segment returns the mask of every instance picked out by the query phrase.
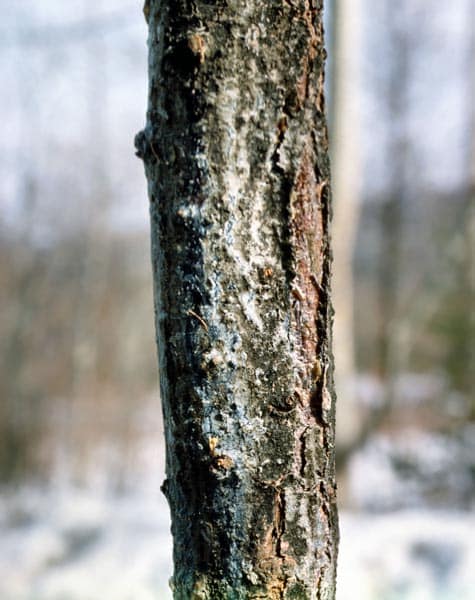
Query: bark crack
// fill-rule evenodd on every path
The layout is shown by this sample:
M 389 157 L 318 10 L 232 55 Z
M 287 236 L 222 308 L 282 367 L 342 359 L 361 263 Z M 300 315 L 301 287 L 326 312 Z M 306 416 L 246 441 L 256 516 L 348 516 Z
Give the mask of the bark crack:
M 300 462 L 299 473 L 301 478 L 305 481 L 305 470 L 307 465 L 306 450 L 306 436 L 308 429 L 308 427 L 304 429 L 304 430 L 299 437 L 299 450 Z
M 329 188 L 325 183 L 320 190 L 320 195 L 319 199 L 321 208 L 322 220 L 322 229 L 324 242 L 323 255 L 326 257 L 322 265 L 321 279 L 318 289 L 318 302 L 315 326 L 317 335 L 316 354 L 317 361 L 320 361 L 320 373 L 315 382 L 315 389 L 311 399 L 311 410 L 314 417 L 320 425 L 325 427 L 328 423 L 328 415 L 325 414 L 323 403 L 323 396 L 327 385 L 326 374 L 327 365 L 321 363 L 325 358 L 329 351 L 328 328 L 328 322 L 331 315 L 329 314 L 331 265 L 329 254 L 330 250 L 328 241 L 330 221 L 329 196 Z M 316 176 L 320 174 L 317 171 Z
M 276 547 L 276 555 L 281 559 L 285 560 L 285 555 L 282 551 L 282 538 L 285 533 L 285 517 L 286 509 L 285 494 L 284 490 L 280 490 L 277 492 L 276 509 L 276 515 L 274 533 L 275 531 Z
M 288 580 L 284 570 L 285 568 L 286 556 L 283 545 L 284 544 L 283 539 L 286 529 L 286 508 L 285 491 L 281 489 L 277 491 L 276 497 L 273 534 L 275 541 L 275 553 L 276 557 L 280 562 L 280 572 L 276 580 L 274 589 L 278 592 L 278 596 L 276 596 L 279 600 L 284 598 L 285 592 L 287 586 Z
M 272 172 L 276 174 L 280 183 L 280 191 L 282 222 L 284 224 L 281 241 L 282 265 L 289 286 L 294 277 L 294 264 L 291 238 L 292 238 L 291 230 L 289 225 L 290 219 L 290 200 L 293 186 L 291 179 L 284 168 L 280 163 L 280 152 L 283 145 L 288 127 L 288 120 L 290 117 L 290 113 L 284 105 L 283 110 L 284 114 L 279 120 L 277 124 L 277 138 L 273 152 L 271 156 Z

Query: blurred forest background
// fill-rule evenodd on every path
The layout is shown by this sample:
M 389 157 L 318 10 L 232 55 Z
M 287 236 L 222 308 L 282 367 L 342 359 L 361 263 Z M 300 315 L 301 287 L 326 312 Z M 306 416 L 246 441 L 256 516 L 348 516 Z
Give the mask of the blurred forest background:
M 2 1 L 0 56 L 3 81 L 0 104 L 4 132 L 0 139 L 0 349 L 0 534 L 0 597 L 6 599 L 129 599 L 168 598 L 167 580 L 172 570 L 167 504 L 159 492 L 164 460 L 154 338 L 147 199 L 142 164 L 134 157 L 133 136 L 143 126 L 147 96 L 146 29 L 139 3 L 130 0 Z M 335 349 L 338 396 L 338 460 L 342 535 L 338 599 L 475 599 L 475 493 L 475 0 L 400 0 L 327 0 L 327 103 L 333 156 Z

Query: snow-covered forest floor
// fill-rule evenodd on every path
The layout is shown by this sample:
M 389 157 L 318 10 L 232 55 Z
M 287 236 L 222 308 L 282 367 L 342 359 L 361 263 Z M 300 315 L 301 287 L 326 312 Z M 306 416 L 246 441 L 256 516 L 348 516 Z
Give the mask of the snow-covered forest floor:
M 90 490 L 69 487 L 65 489 L 39 489 L 25 488 L 1 501 L 0 577 L 0 598 L 6 600 L 165 600 L 172 597 L 167 584 L 171 573 L 171 542 L 166 502 L 160 493 L 97 494 Z M 475 515 L 464 512 L 412 509 L 380 514 L 342 511 L 340 515 L 341 539 L 338 582 L 338 600 L 475 600 Z
M 4 493 L 0 502 L 0 599 L 6 600 L 166 600 L 171 597 L 167 582 L 172 572 L 168 506 L 158 488 L 163 476 L 158 444 L 146 443 L 148 459 L 141 462 L 130 485 L 112 486 L 103 471 L 104 465 L 95 465 L 103 475 L 89 479 L 89 484 L 68 484 L 60 474 L 46 486 L 25 486 Z M 470 502 L 455 499 L 452 506 L 441 504 L 439 508 L 427 508 L 424 477 L 414 477 L 412 482 L 407 479 L 407 469 L 401 471 L 401 454 L 404 448 L 401 442 L 391 444 L 388 439 L 376 438 L 351 462 L 349 481 L 358 510 L 340 510 L 341 537 L 337 600 L 475 600 L 475 514 L 470 509 Z M 462 463 L 458 479 L 455 466 L 449 464 L 455 450 L 443 445 L 442 438 L 425 434 L 418 445 L 436 477 L 444 490 L 444 474 L 433 470 L 445 465 L 458 488 L 467 465 Z M 416 438 L 405 435 L 406 464 L 409 456 L 413 459 L 411 475 L 418 470 L 417 453 L 407 451 Z M 396 454 L 398 461 L 389 460 Z

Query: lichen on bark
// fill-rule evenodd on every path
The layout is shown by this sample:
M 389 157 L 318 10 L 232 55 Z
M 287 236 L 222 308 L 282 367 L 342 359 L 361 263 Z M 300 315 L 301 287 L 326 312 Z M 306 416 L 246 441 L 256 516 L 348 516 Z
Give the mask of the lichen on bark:
M 330 600 L 334 598 L 337 536 L 334 460 L 334 398 L 332 389 L 329 220 L 330 216 L 330 189 L 327 139 L 323 101 L 323 60 L 322 3 L 315 0 L 176 0 L 148 1 L 144 10 L 149 26 L 149 101 L 146 127 L 136 138 L 137 153 L 144 159 L 150 202 L 157 338 L 167 453 L 167 479 L 162 487 L 171 506 L 175 569 L 172 584 L 175 599 L 307 599 Z

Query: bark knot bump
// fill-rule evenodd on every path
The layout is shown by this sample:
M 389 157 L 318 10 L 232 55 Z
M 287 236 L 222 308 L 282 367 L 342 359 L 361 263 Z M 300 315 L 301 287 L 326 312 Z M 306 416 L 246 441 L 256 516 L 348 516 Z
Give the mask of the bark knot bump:
M 134 139 L 134 144 L 136 152 L 137 157 L 143 160 L 146 156 L 148 144 L 147 138 L 144 130 L 140 130 L 136 135 Z

